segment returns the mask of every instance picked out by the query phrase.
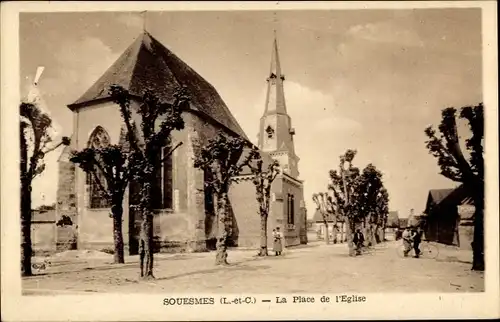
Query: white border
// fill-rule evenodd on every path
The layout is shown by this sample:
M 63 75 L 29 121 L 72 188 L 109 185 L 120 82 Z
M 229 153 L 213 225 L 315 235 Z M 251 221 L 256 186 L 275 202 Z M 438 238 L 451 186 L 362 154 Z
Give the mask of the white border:
M 1 7 L 1 93 L 1 144 L 2 158 L 1 195 L 2 317 L 6 320 L 44 320 L 48 321 L 67 320 L 209 320 L 310 319 L 334 319 L 471 318 L 500 317 L 499 301 L 498 256 L 499 250 L 498 159 L 497 32 L 496 1 L 396 2 L 211 2 L 40 2 L 2 2 Z M 485 154 L 487 185 L 486 198 L 486 253 L 485 292 L 472 294 L 386 294 L 368 294 L 369 301 L 363 304 L 329 305 L 318 303 L 310 305 L 283 305 L 267 304 L 220 306 L 162 306 L 163 295 L 122 295 L 54 296 L 20 297 L 19 254 L 19 181 L 16 175 L 19 162 L 18 149 L 19 134 L 17 108 L 19 100 L 19 12 L 85 11 L 200 10 L 242 10 L 311 9 L 440 8 L 483 7 L 483 75 L 484 101 L 486 109 L 486 143 Z M 224 295 L 215 295 L 216 299 Z

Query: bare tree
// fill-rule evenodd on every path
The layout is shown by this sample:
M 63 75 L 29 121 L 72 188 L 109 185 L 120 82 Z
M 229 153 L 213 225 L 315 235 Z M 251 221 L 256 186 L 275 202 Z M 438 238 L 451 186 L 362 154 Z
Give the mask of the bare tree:
M 44 157 L 49 153 L 62 145 L 69 145 L 70 141 L 68 137 L 63 137 L 59 143 L 49 147 L 52 141 L 52 138 L 49 132 L 52 122 L 49 116 L 40 109 L 37 105 L 30 103 L 21 103 L 20 106 L 20 169 L 21 191 L 21 269 L 23 277 L 32 275 L 31 262 L 32 252 L 31 229 L 32 212 L 31 209 L 32 198 L 31 196 L 33 179 L 45 170 Z
M 279 173 L 280 173 L 278 161 L 274 160 L 268 164 L 267 169 L 263 169 L 263 159 L 255 147 L 251 152 L 250 161 L 255 161 L 255 166 L 253 162 L 248 163 L 254 177 L 252 181 L 256 189 L 256 198 L 259 205 L 259 210 L 261 234 L 260 243 L 259 256 L 268 256 L 267 237 L 268 217 L 270 209 L 270 205 L 271 187 L 273 182 Z
M 120 111 L 127 130 L 127 141 L 131 150 L 130 170 L 133 178 L 140 186 L 140 201 L 137 207 L 142 215 L 139 246 L 140 264 L 140 276 L 144 278 L 154 278 L 153 271 L 153 255 L 154 249 L 153 240 L 154 236 L 153 227 L 154 208 L 152 194 L 153 184 L 159 167 L 173 152 L 182 142 L 172 147 L 171 133 L 176 130 L 183 130 L 184 124 L 181 113 L 189 105 L 189 97 L 184 87 L 180 88 L 174 95 L 172 103 L 163 102 L 151 91 L 146 91 L 140 100 L 140 107 L 135 111 L 140 117 L 140 136 L 132 118 L 131 100 L 132 96 L 129 92 L 120 86 L 114 85 L 110 88 L 109 93 L 115 103 L 119 105 Z
M 205 187 L 209 188 L 214 192 L 215 200 L 214 204 L 219 223 L 218 228 L 216 248 L 216 265 L 227 265 L 227 243 L 231 228 L 228 222 L 232 219 L 228 216 L 228 195 L 233 177 L 239 175 L 244 167 L 249 165 L 250 160 L 254 158 L 254 153 L 250 153 L 239 163 L 243 150 L 250 145 L 246 140 L 238 137 L 228 137 L 223 132 L 219 132 L 217 136 L 209 141 L 205 146 L 200 147 L 200 151 L 196 156 L 194 164 L 196 168 L 203 169 L 209 178 L 205 183 Z

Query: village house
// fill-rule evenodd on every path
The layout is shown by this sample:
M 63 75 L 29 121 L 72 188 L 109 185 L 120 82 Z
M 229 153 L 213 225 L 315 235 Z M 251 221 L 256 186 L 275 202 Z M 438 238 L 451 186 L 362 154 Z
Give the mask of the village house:
M 421 219 L 426 239 L 444 244 L 458 246 L 465 249 L 471 249 L 471 243 L 473 239 L 473 215 L 475 210 L 472 199 L 463 185 L 453 189 L 434 189 L 429 191 L 425 211 Z
M 333 242 L 334 241 L 342 243 L 342 242 L 346 241 L 347 237 L 346 232 L 347 232 L 346 227 L 347 228 L 342 219 L 335 219 L 333 214 L 329 213 L 327 217 L 328 230 L 329 236 L 329 240 Z M 312 221 L 317 240 L 325 240 L 326 234 L 327 229 L 326 228 L 325 221 L 319 209 L 317 209 L 313 216 Z
M 125 133 L 118 107 L 110 99 L 108 93 L 109 86 L 115 84 L 123 86 L 135 97 L 131 104 L 133 109 L 139 107 L 141 94 L 149 88 L 164 101 L 171 102 L 175 89 L 185 85 L 191 97 L 190 107 L 182 113 L 186 128 L 172 134 L 172 144 L 183 143 L 162 166 L 155 182 L 154 199 L 157 208 L 154 220 L 154 233 L 160 249 L 176 251 L 202 251 L 213 247 L 217 220 L 213 212 L 212 195 L 204 189 L 205 174 L 194 166 L 194 159 L 201 146 L 221 131 L 229 136 L 244 138 L 249 141 L 246 135 L 214 87 L 178 57 L 148 33 L 144 33 L 134 41 L 108 70 L 76 101 L 67 107 L 73 112 L 73 132 L 71 145 L 64 150 L 59 160 L 59 178 L 56 209 L 58 219 L 67 217 L 70 224 L 57 228 L 57 244 L 59 249 L 66 249 L 75 243 L 78 249 L 97 249 L 112 248 L 112 222 L 109 202 L 101 197 L 93 180 L 80 169 L 69 161 L 70 151 L 124 143 Z M 283 87 L 284 77 L 281 70 L 276 37 L 272 49 L 271 68 L 267 79 L 268 93 L 260 123 L 258 147 L 267 163 L 274 159 L 278 160 L 282 171 L 272 186 L 272 198 L 268 229 L 269 237 L 273 228 L 280 227 L 284 235 L 285 246 L 292 246 L 307 242 L 305 205 L 303 195 L 303 182 L 299 178 L 298 164 L 299 158 L 295 153 L 293 137 L 295 133 L 291 125 L 291 119 L 287 112 Z M 258 247 L 260 240 L 260 222 L 254 186 L 247 168 L 235 181 L 230 190 L 230 213 L 232 220 L 232 234 L 229 239 L 231 246 L 248 247 Z M 131 206 L 137 203 L 138 189 L 136 184 L 130 183 L 124 199 L 123 230 L 125 245 L 129 254 L 137 254 L 140 217 Z

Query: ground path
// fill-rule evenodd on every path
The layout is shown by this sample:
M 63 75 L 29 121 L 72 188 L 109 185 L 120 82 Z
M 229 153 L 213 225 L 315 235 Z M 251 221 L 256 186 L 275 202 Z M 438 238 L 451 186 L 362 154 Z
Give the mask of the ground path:
M 434 259 L 401 258 L 396 251 L 399 243 L 393 241 L 377 245 L 373 251 L 354 258 L 347 256 L 346 244 L 334 245 L 325 245 L 319 242 L 287 250 L 282 257 L 272 256 L 261 258 L 255 256 L 256 251 L 230 250 L 228 258 L 232 265 L 228 267 L 214 267 L 215 253 L 169 254 L 158 254 L 155 258 L 155 281 L 139 281 L 137 257 L 127 257 L 124 265 L 108 265 L 109 257 L 75 261 L 53 260 L 52 266 L 39 275 L 23 279 L 24 294 L 54 294 L 108 292 L 131 293 L 129 292 L 194 293 L 336 293 L 356 292 L 360 293 L 379 292 L 473 292 L 484 291 L 484 273 L 471 271 L 470 252 L 439 245 L 439 255 Z

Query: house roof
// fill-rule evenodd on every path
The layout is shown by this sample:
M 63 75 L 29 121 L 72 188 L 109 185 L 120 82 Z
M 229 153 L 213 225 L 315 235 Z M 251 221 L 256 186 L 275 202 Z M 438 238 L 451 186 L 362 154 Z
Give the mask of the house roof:
M 323 217 L 319 209 L 316 209 L 316 210 L 312 219 L 313 222 L 323 223 L 324 222 Z M 328 216 L 328 222 L 334 222 L 334 218 L 333 214 L 329 213 Z
M 429 191 L 429 194 L 435 204 L 438 204 L 451 194 L 455 189 L 433 189 Z
M 399 226 L 399 218 L 398 211 L 389 211 L 389 213 L 387 219 L 387 226 L 390 227 L 394 227 Z
M 190 110 L 199 112 L 205 116 L 210 118 L 239 136 L 248 140 L 244 132 L 222 99 L 213 86 L 183 61 L 148 33 L 144 32 L 141 36 L 137 38 L 98 80 L 78 99 L 67 107 L 72 110 L 101 101 L 109 99 L 108 89 L 112 84 L 120 85 L 129 91 L 134 96 L 141 97 L 146 89 L 151 89 L 162 101 L 171 102 L 175 91 L 181 86 L 186 86 L 191 97 Z
M 432 208 L 448 206 L 457 206 L 463 204 L 473 204 L 470 194 L 464 186 L 465 185 L 461 185 L 454 189 L 434 189 L 429 191 L 426 207 L 425 214 L 429 214 Z

